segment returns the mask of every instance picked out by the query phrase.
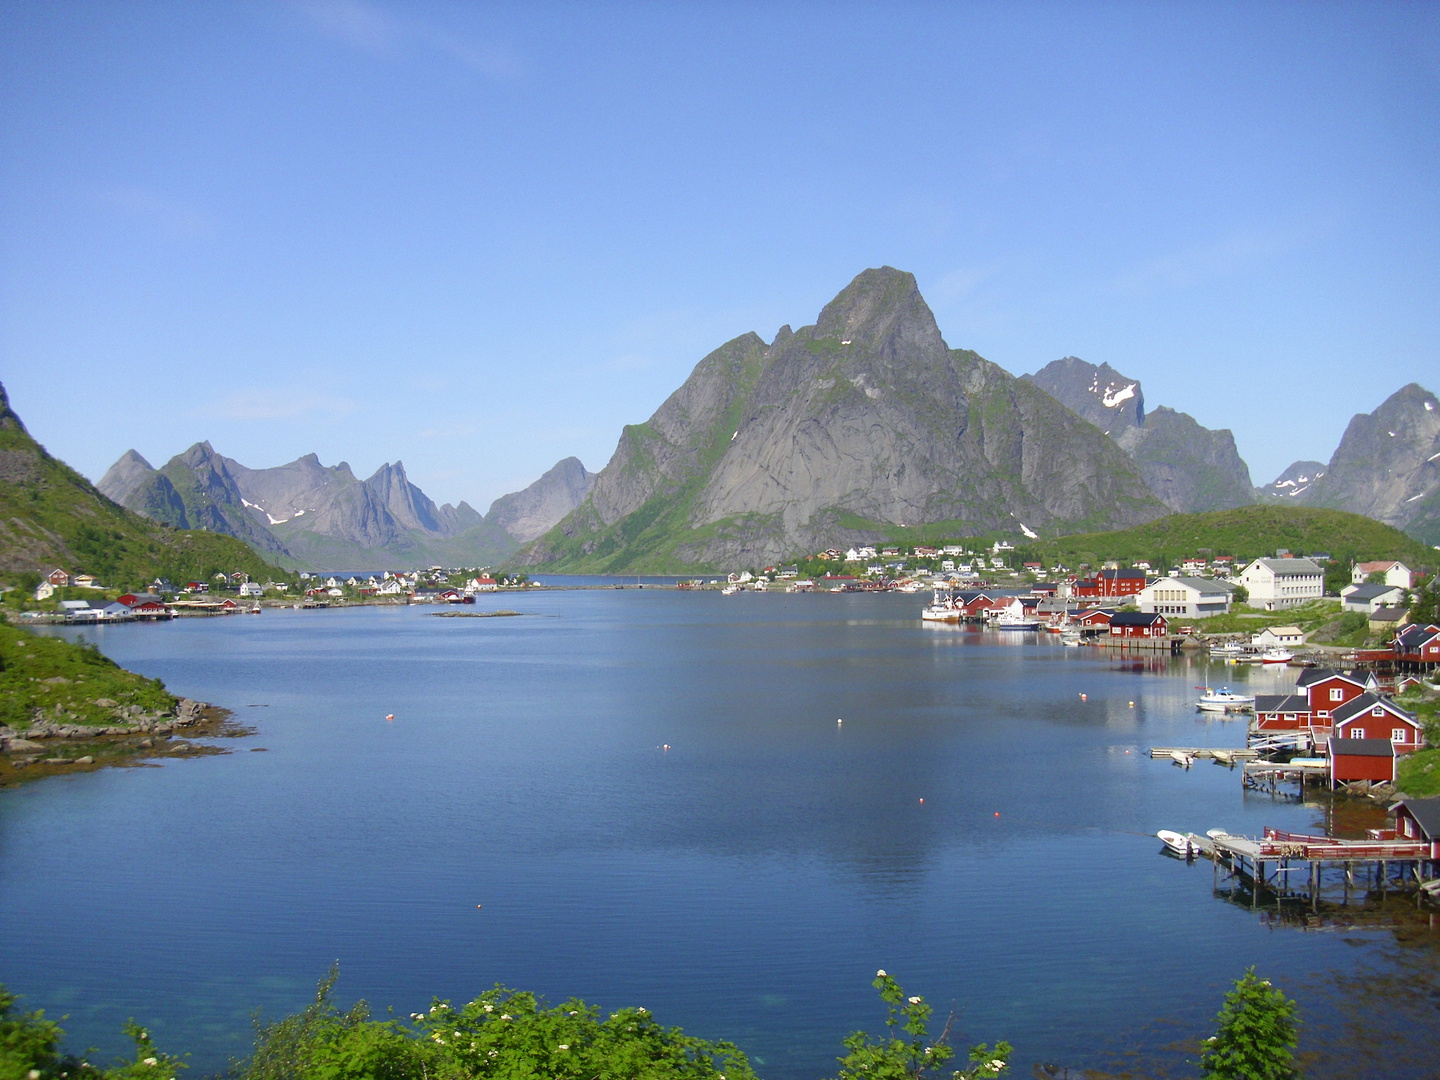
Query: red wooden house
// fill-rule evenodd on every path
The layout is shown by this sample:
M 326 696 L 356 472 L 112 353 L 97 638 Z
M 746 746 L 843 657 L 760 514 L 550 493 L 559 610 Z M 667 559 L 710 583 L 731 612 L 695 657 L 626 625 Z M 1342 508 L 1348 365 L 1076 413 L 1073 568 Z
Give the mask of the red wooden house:
M 1071 612 L 1069 618 L 1072 624 L 1088 629 L 1099 629 L 1108 627 L 1115 613 L 1113 609 L 1099 608 L 1093 608 Z
M 62 569 L 58 568 L 49 572 L 46 576 L 46 581 L 51 585 L 55 587 L 63 587 L 68 586 L 70 579 L 69 573 Z
M 1386 739 L 1392 743 L 1397 753 L 1406 753 L 1422 747 L 1424 740 L 1422 730 L 1415 716 L 1388 699 L 1366 692 L 1334 710 L 1331 717 L 1333 729 L 1331 741 Z
M 1109 621 L 1109 632 L 1111 639 L 1156 639 L 1168 637 L 1168 624 L 1164 616 L 1157 613 L 1131 612 L 1120 612 L 1113 615 Z
M 1077 580 L 1072 588 L 1072 595 L 1079 597 L 1105 598 L 1135 596 L 1146 587 L 1146 578 L 1143 570 L 1128 568 L 1124 569 L 1103 569 L 1090 578 Z
M 1440 860 L 1440 797 L 1419 799 L 1406 799 L 1396 806 L 1396 838 L 1422 840 L 1429 843 L 1431 860 Z
M 1318 727 L 1331 727 L 1331 714 L 1335 709 L 1367 692 L 1373 692 L 1378 688 L 1372 676 L 1364 673 L 1345 673 L 1323 668 L 1306 669 L 1297 680 L 1296 693 L 1302 693 L 1307 696 L 1313 724 Z
M 1406 664 L 1420 664 L 1429 665 L 1440 664 L 1440 628 L 1433 624 L 1407 626 L 1397 634 L 1393 643 L 1395 661 Z
M 1389 739 L 1355 738 L 1332 738 L 1327 745 L 1327 757 L 1330 767 L 1332 785 L 1363 780 L 1394 783 L 1396 773 L 1396 760 L 1395 747 Z
M 1268 731 L 1293 731 L 1312 727 L 1312 717 L 1309 698 L 1303 693 L 1282 695 L 1257 695 L 1255 702 L 1256 729 Z

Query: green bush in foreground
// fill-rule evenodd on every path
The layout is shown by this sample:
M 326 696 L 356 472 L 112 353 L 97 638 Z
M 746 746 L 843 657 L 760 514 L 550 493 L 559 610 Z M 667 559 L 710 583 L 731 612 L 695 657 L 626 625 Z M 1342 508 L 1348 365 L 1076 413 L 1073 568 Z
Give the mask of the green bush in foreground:
M 412 1014 L 408 1020 L 372 1018 L 364 1001 L 341 1013 L 330 996 L 338 972 L 332 968 L 308 1008 L 270 1024 L 257 1023 L 255 1053 L 231 1068 L 233 1080 L 532 1080 L 757 1080 L 743 1052 L 730 1042 L 699 1039 L 658 1023 L 645 1008 L 622 1009 L 603 1019 L 598 1009 L 575 999 L 550 1009 L 529 993 L 497 987 L 459 1008 L 437 1000 L 427 1012 Z M 184 1063 L 155 1049 L 146 1030 L 132 1023 L 125 1029 L 137 1046 L 134 1060 L 104 1070 L 59 1051 L 63 1031 L 40 1012 L 16 1012 L 15 998 L 0 988 L 0 1080 L 174 1080 Z M 925 1032 L 930 1010 L 917 996 L 907 999 L 897 983 L 881 971 L 874 984 L 890 1007 L 891 1037 L 874 1042 L 861 1031 L 848 1037 L 840 1077 L 879 1080 L 935 1076 L 954 1051 L 944 1043 L 949 1027 L 932 1041 Z M 1003 1042 L 970 1050 L 971 1067 L 953 1073 L 954 1080 L 992 1080 L 1005 1070 L 1011 1047 Z
M 1287 1080 L 1296 1075 L 1293 1053 L 1297 1043 L 1296 1005 L 1267 981 L 1257 978 L 1251 967 L 1227 995 L 1218 1017 L 1219 1031 L 1207 1041 L 1201 1061 L 1203 1076 L 1217 1080 Z

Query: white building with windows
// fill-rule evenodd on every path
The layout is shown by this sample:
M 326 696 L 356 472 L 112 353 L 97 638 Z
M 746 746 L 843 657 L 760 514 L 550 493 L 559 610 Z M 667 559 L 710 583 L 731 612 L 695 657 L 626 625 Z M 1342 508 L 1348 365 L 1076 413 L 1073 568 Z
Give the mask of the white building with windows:
M 1413 572 L 1402 563 L 1390 560 L 1357 563 L 1352 569 L 1352 583 L 1358 585 L 1366 584 L 1372 576 L 1379 575 L 1385 585 L 1409 590 L 1413 584 Z
M 1213 579 L 1193 577 L 1164 577 L 1148 585 L 1135 598 L 1142 613 L 1194 618 L 1229 613 L 1234 588 L 1231 584 Z
M 1324 572 L 1319 565 L 1307 558 L 1261 558 L 1253 561 L 1241 572 L 1237 580 L 1248 592 L 1250 606 L 1270 611 L 1299 605 L 1323 596 Z

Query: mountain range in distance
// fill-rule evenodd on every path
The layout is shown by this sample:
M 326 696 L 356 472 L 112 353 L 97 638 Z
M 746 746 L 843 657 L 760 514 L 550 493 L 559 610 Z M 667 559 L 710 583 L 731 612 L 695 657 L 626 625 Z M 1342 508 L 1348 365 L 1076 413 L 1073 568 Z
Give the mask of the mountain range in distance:
M 298 567 L 507 564 L 574 572 L 687 572 L 764 565 L 820 548 L 886 539 L 916 528 L 952 536 L 1053 536 L 1138 525 L 1170 513 L 1199 513 L 1269 502 L 1350 510 L 1390 524 L 1429 544 L 1440 543 L 1440 415 L 1432 393 L 1413 383 L 1350 423 L 1330 463 L 1298 461 L 1268 486 L 1255 487 L 1230 431 L 1206 429 L 1186 413 L 1162 406 L 1147 412 L 1140 380 L 1070 356 L 1018 378 L 969 350 L 949 348 L 911 274 L 884 266 L 861 273 L 805 328 L 782 327 L 769 343 L 750 332 L 711 352 L 645 423 L 625 426 L 610 462 L 596 475 L 568 457 L 529 487 L 496 500 L 483 517 L 467 504 L 437 506 L 393 464 L 362 481 L 344 464 L 326 468 L 313 454 L 277 468 L 249 469 L 200 443 L 156 470 L 131 450 L 100 480 L 99 489 L 128 508 L 175 526 L 229 532 L 268 557 Z
M 96 485 L 101 492 L 127 509 L 180 529 L 201 529 L 237 536 L 269 560 L 295 569 L 369 569 L 431 565 L 486 565 L 500 562 L 524 543 L 544 533 L 584 499 L 595 479 L 575 457 L 563 460 L 526 489 L 497 499 L 484 517 L 466 503 L 437 505 L 408 479 L 402 462 L 384 464 L 365 481 L 356 477 L 346 462 L 326 468 L 313 453 L 276 468 L 253 469 L 217 453 L 208 442 L 201 442 L 156 469 L 133 449 L 121 456 Z

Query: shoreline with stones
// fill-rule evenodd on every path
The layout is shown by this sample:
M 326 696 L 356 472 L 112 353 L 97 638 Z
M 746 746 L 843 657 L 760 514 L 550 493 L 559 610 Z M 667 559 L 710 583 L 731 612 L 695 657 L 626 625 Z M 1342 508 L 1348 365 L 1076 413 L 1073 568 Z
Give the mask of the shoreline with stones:
M 235 722 L 231 710 L 183 697 L 170 712 L 148 712 L 134 705 L 110 725 L 67 724 L 41 720 L 20 731 L 0 724 L 0 789 L 49 776 L 72 774 L 116 766 L 147 767 L 159 759 L 204 756 L 231 752 L 228 748 L 189 740 L 243 737 L 254 733 L 254 729 Z

